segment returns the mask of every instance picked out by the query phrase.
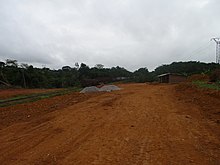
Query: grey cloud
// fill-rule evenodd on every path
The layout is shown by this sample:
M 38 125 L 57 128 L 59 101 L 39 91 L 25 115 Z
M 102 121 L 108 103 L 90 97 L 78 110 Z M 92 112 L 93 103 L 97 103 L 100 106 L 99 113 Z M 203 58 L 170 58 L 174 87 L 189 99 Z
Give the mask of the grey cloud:
M 64 65 L 74 65 L 75 62 L 84 62 L 92 67 L 97 63 L 101 63 L 109 67 L 119 65 L 131 70 L 141 67 L 146 67 L 153 69 L 157 66 L 165 63 L 169 63 L 173 61 L 196 60 L 203 60 L 209 62 L 214 61 L 214 44 L 208 43 L 211 37 L 219 36 L 220 32 L 219 23 L 220 12 L 217 0 L 172 0 L 168 1 L 160 0 L 93 0 L 84 0 L 80 1 L 76 0 L 37 0 L 1 0 L 0 5 L 0 61 L 9 58 L 14 58 L 21 62 L 26 62 L 41 65 L 45 65 L 52 68 L 58 68 Z M 192 52 L 205 43 L 210 44 L 208 48 L 200 52 L 195 56 Z M 192 53 L 193 57 L 189 57 Z

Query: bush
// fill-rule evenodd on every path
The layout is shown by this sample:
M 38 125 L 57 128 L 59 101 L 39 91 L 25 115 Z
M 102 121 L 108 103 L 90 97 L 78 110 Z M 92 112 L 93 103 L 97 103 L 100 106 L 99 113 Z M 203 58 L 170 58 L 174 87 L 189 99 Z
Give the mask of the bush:
M 213 71 L 210 76 L 210 82 L 216 82 L 220 81 L 220 69 L 217 69 Z

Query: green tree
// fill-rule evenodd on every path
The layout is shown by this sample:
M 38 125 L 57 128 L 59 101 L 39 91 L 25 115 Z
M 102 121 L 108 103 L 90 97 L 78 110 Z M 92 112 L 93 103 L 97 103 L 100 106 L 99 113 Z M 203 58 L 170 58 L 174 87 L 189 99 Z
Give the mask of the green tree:
M 137 82 L 143 83 L 144 82 L 151 81 L 151 77 L 149 72 L 147 68 L 141 68 L 137 70 L 134 72 L 134 81 Z

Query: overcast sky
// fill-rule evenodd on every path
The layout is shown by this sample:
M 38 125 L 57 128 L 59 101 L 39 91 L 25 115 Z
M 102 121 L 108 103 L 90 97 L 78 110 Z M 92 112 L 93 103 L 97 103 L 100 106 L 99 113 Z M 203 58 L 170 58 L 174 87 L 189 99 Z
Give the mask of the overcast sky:
M 32 64 L 35 66 L 44 66 L 52 68 L 60 68 L 64 65 L 74 66 L 74 62 L 85 63 L 90 66 L 101 63 L 106 67 L 110 67 L 118 65 L 132 71 L 141 67 L 146 67 L 151 70 L 160 65 L 177 61 L 182 61 L 193 60 L 209 62 L 215 62 L 215 43 L 210 41 L 211 37 L 220 37 L 220 5 L 219 0 L 132 0 L 0 0 L 0 60 L 11 59 L 16 59 L 20 62 Z

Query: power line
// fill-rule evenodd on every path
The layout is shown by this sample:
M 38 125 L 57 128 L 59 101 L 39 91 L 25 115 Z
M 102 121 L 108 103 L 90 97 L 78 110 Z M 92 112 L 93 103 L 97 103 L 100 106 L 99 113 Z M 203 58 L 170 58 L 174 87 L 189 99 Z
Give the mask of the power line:
M 195 49 L 190 51 L 186 51 L 179 56 L 180 59 L 186 59 L 187 58 L 188 60 L 189 57 L 189 53 L 191 57 L 191 54 L 195 54 L 193 53 L 199 50 L 205 46 L 206 44 L 207 46 L 207 41 L 204 45 L 204 43 L 199 46 L 199 47 Z
M 186 54 L 186 52 L 183 56 L 182 54 L 182 58 L 187 59 L 187 60 L 192 58 L 193 57 L 197 56 L 202 52 L 208 49 L 211 45 L 210 42 L 211 44 L 210 40 L 209 42 L 205 42 L 207 43 L 201 45 L 201 46 L 194 50 Z

